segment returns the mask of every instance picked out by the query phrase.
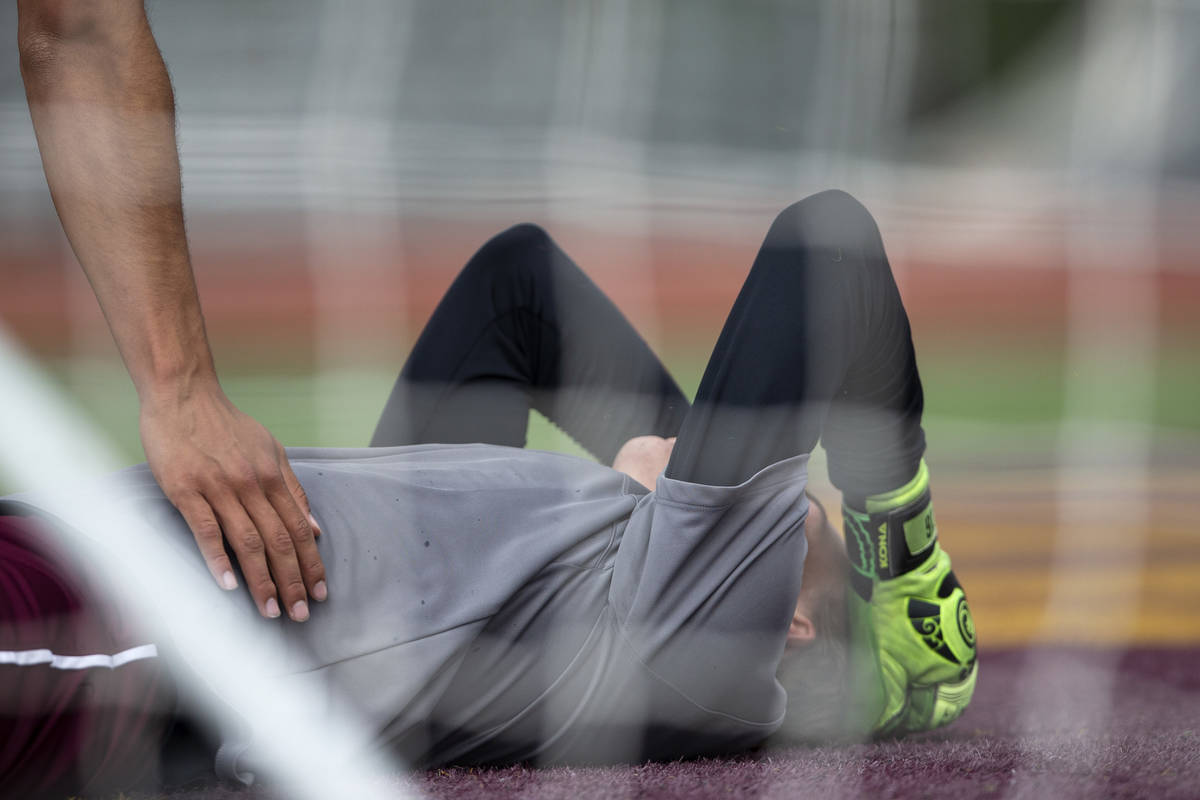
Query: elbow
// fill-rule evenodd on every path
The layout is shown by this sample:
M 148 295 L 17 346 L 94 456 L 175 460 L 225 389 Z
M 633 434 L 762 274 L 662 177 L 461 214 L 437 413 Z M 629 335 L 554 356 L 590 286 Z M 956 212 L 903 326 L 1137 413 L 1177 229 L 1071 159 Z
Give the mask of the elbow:
M 37 79 L 51 72 L 58 60 L 61 52 L 61 43 L 52 36 L 40 34 L 21 35 L 19 43 L 19 55 L 20 71 L 26 83 Z
M 68 51 L 80 46 L 91 47 L 119 41 L 122 28 L 146 19 L 141 0 L 123 0 L 101 4 L 88 0 L 18 0 L 18 45 L 21 72 L 27 81 L 53 71 Z
M 108 3 L 100 4 L 90 0 L 18 0 L 18 29 L 19 43 L 23 50 L 26 45 L 34 46 L 51 41 L 64 43 L 86 39 L 101 29 L 105 22 L 121 14 L 120 4 Z

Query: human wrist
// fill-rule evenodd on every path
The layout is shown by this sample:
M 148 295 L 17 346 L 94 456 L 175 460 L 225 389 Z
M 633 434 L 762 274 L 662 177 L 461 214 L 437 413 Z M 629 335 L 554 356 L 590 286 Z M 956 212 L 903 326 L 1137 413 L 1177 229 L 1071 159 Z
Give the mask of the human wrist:
M 143 410 L 152 410 L 165 407 L 174 407 L 205 397 L 224 397 L 211 357 L 186 360 L 160 361 L 137 382 L 139 396 Z
M 932 508 L 928 469 L 922 458 L 915 477 L 905 485 L 891 492 L 869 496 L 858 501 L 845 497 L 843 504 L 843 519 L 849 559 L 861 575 L 869 579 L 890 580 L 918 569 L 930 561 L 938 551 L 937 528 Z
M 177 403 L 190 397 L 221 392 L 198 303 L 179 302 L 170 304 L 176 309 L 174 317 L 152 317 L 143 322 L 143 333 L 138 337 L 140 346 L 133 351 L 137 354 L 128 365 L 142 404 L 167 402 Z

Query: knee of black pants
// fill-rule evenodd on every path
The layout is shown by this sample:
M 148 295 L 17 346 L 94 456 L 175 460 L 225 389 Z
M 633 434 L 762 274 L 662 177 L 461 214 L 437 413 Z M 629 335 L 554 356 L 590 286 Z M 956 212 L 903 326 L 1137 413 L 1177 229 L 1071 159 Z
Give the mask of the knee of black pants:
M 530 305 L 538 297 L 548 293 L 554 254 L 557 248 L 549 234 L 540 226 L 530 223 L 522 223 L 509 228 L 490 239 L 465 266 L 458 281 L 485 289 L 490 294 L 495 308 L 504 309 Z
M 771 249 L 797 249 L 829 257 L 818 262 L 840 264 L 844 270 L 875 264 L 878 259 L 862 257 L 867 249 L 873 251 L 879 239 L 878 228 L 869 211 L 853 196 L 843 190 L 826 190 L 810 196 L 787 207 L 775 218 L 763 247 Z

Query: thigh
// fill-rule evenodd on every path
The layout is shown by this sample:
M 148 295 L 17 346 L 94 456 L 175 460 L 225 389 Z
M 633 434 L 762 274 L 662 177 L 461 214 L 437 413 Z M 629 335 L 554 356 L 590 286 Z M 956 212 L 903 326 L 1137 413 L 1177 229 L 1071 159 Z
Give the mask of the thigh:
M 860 433 L 827 442 L 835 485 L 845 474 L 832 466 L 866 463 L 865 472 L 885 483 L 895 480 L 893 473 L 911 476 L 925 444 L 920 427 L 920 389 L 907 321 L 873 220 L 862 205 L 843 192 L 824 192 L 788 207 L 774 221 L 725 324 L 701 382 L 693 408 L 682 427 L 666 474 L 672 478 L 711 485 L 735 485 L 772 463 L 813 450 L 834 408 L 839 419 L 857 407 Z

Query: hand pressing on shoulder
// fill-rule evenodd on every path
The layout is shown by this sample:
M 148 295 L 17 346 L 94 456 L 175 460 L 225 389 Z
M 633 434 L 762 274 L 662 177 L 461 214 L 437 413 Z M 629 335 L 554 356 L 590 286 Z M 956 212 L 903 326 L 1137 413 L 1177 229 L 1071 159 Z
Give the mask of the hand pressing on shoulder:
M 676 439 L 675 437 L 667 438 L 651 435 L 634 437 L 626 442 L 619 450 L 612 464 L 612 468 L 628 475 L 652 491 L 655 486 L 659 475 L 663 473 L 669 461 Z

